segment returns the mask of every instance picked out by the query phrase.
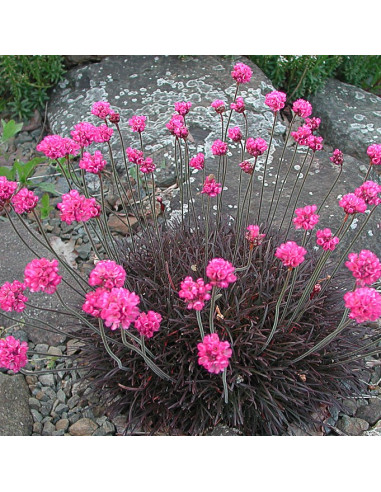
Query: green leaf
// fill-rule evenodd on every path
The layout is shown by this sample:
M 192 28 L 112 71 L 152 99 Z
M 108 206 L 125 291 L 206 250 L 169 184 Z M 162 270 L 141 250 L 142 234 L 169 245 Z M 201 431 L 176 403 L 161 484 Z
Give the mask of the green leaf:
M 36 166 L 44 162 L 46 162 L 46 158 L 44 158 L 37 157 L 25 163 L 23 163 L 19 161 L 15 161 L 14 163 L 14 167 L 17 172 L 18 178 L 22 185 L 26 185 L 27 183 L 28 178 L 30 177 Z
M 23 127 L 23 123 L 16 124 L 14 120 L 11 120 L 6 123 L 2 118 L 1 122 L 3 129 L 3 133 L 1 139 L 3 143 L 7 141 L 21 131 L 22 127 Z
M 1 166 L 0 169 L 0 176 L 5 176 L 8 180 L 13 181 L 15 180 L 15 170 L 13 167 L 11 168 L 5 166 Z
M 39 188 L 47 193 L 58 196 L 60 194 L 56 191 L 54 183 L 50 183 L 42 182 L 43 183 L 34 184 L 34 187 L 38 187 Z
M 42 197 L 40 201 L 40 210 L 41 220 L 47 219 L 49 217 L 50 211 L 54 209 L 55 208 L 50 205 L 50 201 L 49 194 L 45 193 Z

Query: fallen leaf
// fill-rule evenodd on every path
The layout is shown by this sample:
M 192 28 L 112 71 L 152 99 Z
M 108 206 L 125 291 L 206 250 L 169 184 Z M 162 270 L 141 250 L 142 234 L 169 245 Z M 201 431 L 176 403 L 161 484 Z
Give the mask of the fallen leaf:
M 58 256 L 63 258 L 73 269 L 77 269 L 78 266 L 75 259 L 79 256 L 75 250 L 75 239 L 71 239 L 67 242 L 62 241 L 60 237 L 56 236 L 52 236 L 50 240 L 50 244 Z

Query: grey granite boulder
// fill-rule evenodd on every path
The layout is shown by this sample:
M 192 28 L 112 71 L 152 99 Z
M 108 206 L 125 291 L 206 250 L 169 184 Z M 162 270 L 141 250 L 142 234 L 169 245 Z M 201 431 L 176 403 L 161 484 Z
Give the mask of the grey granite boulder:
M 32 434 L 33 420 L 30 411 L 28 402 L 30 395 L 28 386 L 25 381 L 24 376 L 20 374 L 12 375 L 0 374 L 0 436 L 28 436 Z

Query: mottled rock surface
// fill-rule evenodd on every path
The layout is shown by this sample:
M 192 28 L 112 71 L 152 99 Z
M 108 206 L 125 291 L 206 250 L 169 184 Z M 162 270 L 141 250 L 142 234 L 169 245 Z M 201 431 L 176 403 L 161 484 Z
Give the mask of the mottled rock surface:
M 28 436 L 32 434 L 33 425 L 33 421 L 29 406 L 29 399 L 30 395 L 28 386 L 23 375 L 19 374 L 15 375 L 8 375 L 0 373 L 0 436 Z

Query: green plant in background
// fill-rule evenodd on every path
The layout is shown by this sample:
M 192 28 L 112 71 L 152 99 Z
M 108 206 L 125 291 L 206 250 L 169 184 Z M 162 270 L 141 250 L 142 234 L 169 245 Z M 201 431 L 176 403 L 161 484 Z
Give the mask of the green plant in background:
M 58 83 L 64 72 L 64 66 L 63 57 L 59 55 L 2 55 L 0 58 L 0 111 L 6 110 L 11 112 L 12 116 L 16 116 L 22 119 L 26 119 L 30 117 L 35 109 L 39 109 L 43 107 L 48 98 L 47 90 Z
M 343 56 L 342 64 L 340 65 L 336 76 L 341 80 L 350 84 L 355 85 L 378 95 L 381 95 L 381 55 L 375 55 L 369 56 L 365 55 L 360 55 L 356 56 Z

